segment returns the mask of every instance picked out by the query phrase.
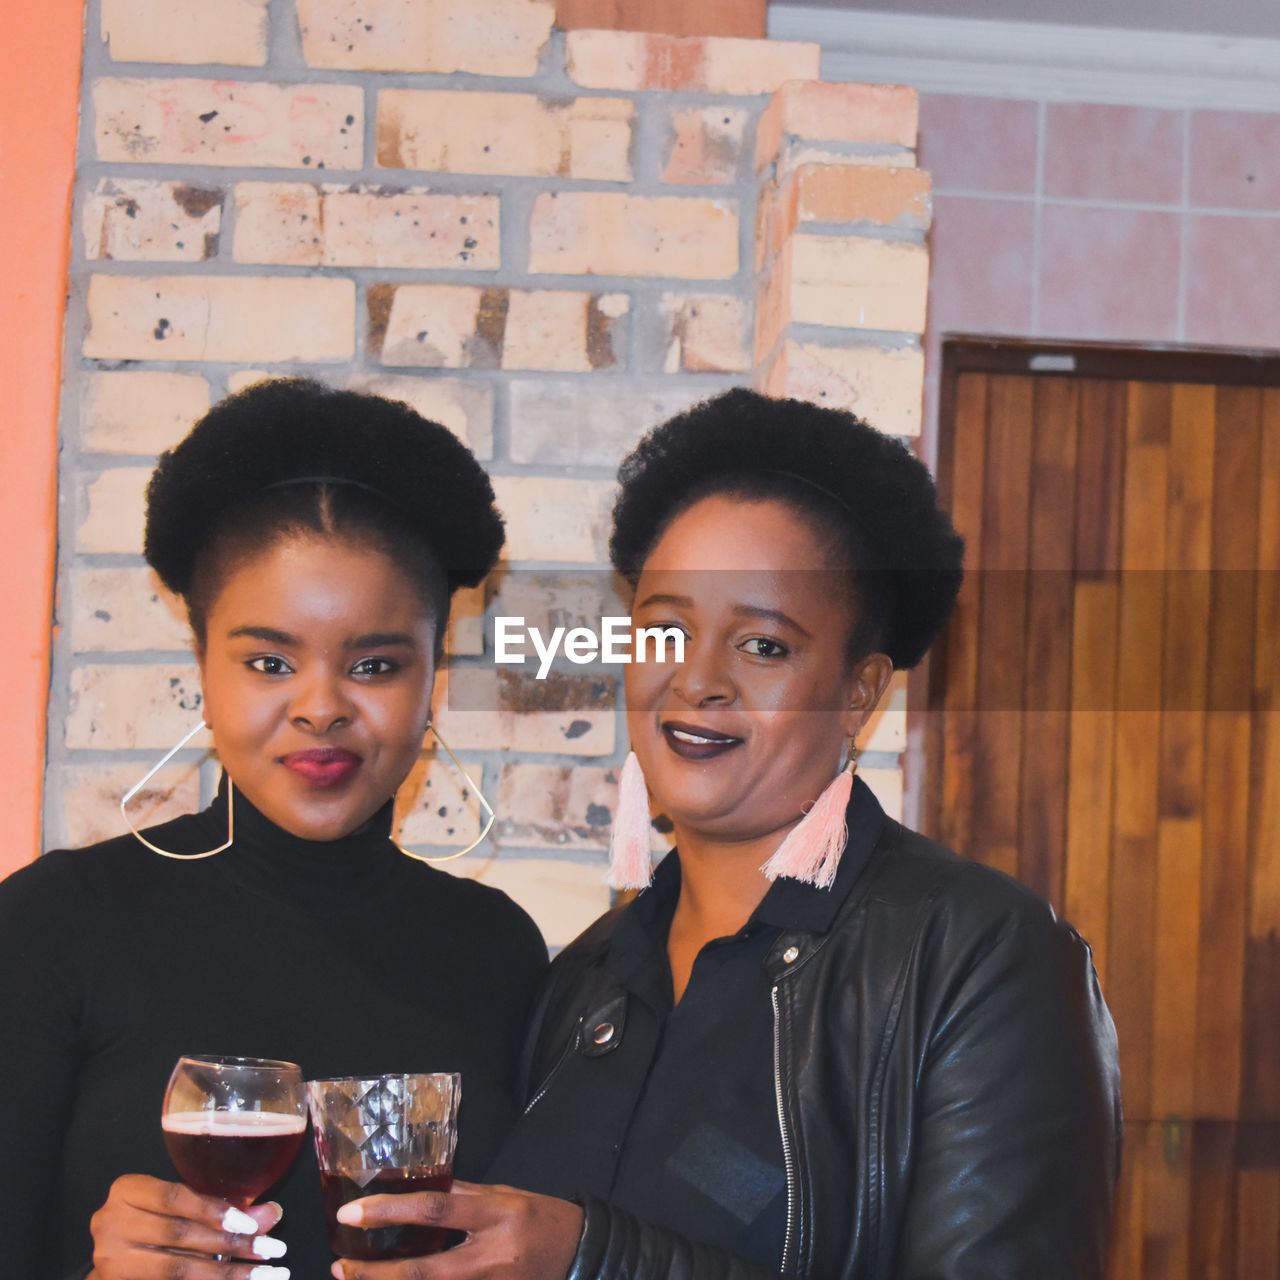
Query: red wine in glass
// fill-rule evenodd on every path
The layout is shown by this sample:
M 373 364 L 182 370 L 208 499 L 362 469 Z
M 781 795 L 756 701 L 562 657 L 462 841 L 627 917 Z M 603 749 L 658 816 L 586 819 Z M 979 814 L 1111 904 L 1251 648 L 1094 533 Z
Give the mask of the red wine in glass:
M 162 1107 L 162 1128 L 169 1155 L 182 1180 L 196 1191 L 220 1197 L 245 1209 L 284 1174 L 300 1149 L 306 1127 L 306 1100 L 300 1069 L 295 1064 L 273 1060 L 190 1055 L 180 1058 L 171 1076 Z
M 437 1252 L 460 1237 L 459 1232 L 421 1223 L 369 1228 L 350 1227 L 335 1220 L 341 1206 L 364 1196 L 451 1190 L 461 1084 L 459 1073 L 402 1073 L 313 1080 L 307 1086 L 331 1248 L 339 1257 L 364 1261 L 419 1257 Z
M 331 1248 L 340 1257 L 363 1261 L 427 1256 L 443 1249 L 454 1233 L 445 1228 L 415 1224 L 400 1224 L 369 1229 L 345 1225 L 336 1220 L 336 1212 L 342 1205 L 365 1196 L 430 1191 L 449 1191 L 453 1181 L 452 1169 L 446 1168 L 388 1168 L 380 1170 L 362 1185 L 342 1174 L 321 1170 L 321 1185 Z
M 162 1118 L 163 1137 L 171 1159 L 183 1182 L 200 1193 L 217 1196 L 245 1209 L 283 1175 L 298 1154 L 305 1132 L 305 1117 L 269 1111 L 249 1112 L 198 1111 L 169 1113 Z

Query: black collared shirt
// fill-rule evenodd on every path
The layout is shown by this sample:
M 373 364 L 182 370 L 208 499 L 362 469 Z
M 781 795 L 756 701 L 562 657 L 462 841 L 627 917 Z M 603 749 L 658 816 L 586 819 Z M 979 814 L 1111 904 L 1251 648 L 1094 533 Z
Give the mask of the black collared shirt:
M 674 1005 L 666 942 L 680 887 L 679 855 L 672 854 L 660 865 L 654 883 L 619 924 L 610 963 L 620 984 L 633 996 L 616 1068 L 628 1081 L 616 1091 L 610 1123 L 618 1149 L 607 1197 L 641 1217 L 763 1263 L 777 1266 L 782 1254 L 786 1222 L 786 1180 L 774 1089 L 772 1001 L 764 960 L 779 930 L 753 916 L 737 934 L 710 942 L 700 950 L 680 1002 Z
M 774 1013 L 766 958 L 785 928 L 825 933 L 844 894 L 788 880 L 777 880 L 738 934 L 710 942 L 700 950 L 681 1001 L 675 1005 L 665 944 L 681 886 L 678 855 L 673 853 L 656 869 L 654 881 L 618 918 L 604 962 L 607 989 L 620 997 L 610 1010 L 586 1009 L 579 1050 L 568 1053 L 504 1147 L 488 1178 L 555 1195 L 594 1193 L 653 1223 L 769 1266 L 780 1265 L 786 1234 L 787 1190 L 774 1075 Z M 871 793 L 858 782 L 847 813 L 851 838 L 842 863 L 863 864 L 884 818 Z

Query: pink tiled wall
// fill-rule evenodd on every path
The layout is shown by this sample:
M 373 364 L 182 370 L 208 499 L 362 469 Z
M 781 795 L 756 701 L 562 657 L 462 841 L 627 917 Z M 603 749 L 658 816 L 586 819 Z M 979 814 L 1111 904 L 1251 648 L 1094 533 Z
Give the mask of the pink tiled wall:
M 1242 348 L 1280 348 L 1280 114 L 1176 110 L 921 94 L 919 163 L 934 176 L 934 215 L 927 352 L 928 400 L 935 400 L 941 334 L 961 332 L 1131 342 L 1181 342 Z

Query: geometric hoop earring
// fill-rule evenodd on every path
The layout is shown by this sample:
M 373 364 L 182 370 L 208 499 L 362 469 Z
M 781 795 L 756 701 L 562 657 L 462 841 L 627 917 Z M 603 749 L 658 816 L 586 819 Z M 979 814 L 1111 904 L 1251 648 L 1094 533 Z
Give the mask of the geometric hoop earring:
M 397 844 L 402 853 L 420 862 L 429 863 L 447 862 L 464 856 L 473 850 L 487 837 L 496 819 L 495 811 L 462 764 L 445 741 L 433 723 L 428 722 L 427 728 L 431 730 L 437 741 L 449 757 L 454 766 L 471 789 L 487 817 L 479 833 L 473 841 L 464 848 L 450 855 L 430 856 L 415 853 Z
M 136 830 L 129 818 L 126 807 L 129 802 L 159 771 L 179 751 L 198 733 L 208 727 L 202 721 L 194 728 L 135 784 L 125 793 L 120 802 L 121 815 L 129 831 L 148 849 L 161 856 L 177 860 L 197 860 L 213 856 L 230 847 L 234 839 L 234 787 L 228 777 L 228 836 L 223 844 L 204 852 L 181 854 L 163 849 L 149 841 Z

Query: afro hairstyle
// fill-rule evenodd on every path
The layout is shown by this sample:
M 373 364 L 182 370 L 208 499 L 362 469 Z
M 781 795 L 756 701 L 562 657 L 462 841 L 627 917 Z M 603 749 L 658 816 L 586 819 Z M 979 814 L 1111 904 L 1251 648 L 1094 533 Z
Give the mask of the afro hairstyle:
M 148 485 L 144 554 L 167 588 L 189 600 L 198 565 L 213 541 L 237 531 L 237 522 L 288 529 L 307 526 L 306 506 L 316 509 L 322 490 L 335 500 L 325 505 L 351 512 L 353 524 L 378 531 L 388 546 L 417 543 L 416 561 L 431 560 L 443 571 L 449 590 L 478 584 L 494 565 L 505 537 L 489 478 L 468 449 L 445 427 L 424 418 L 406 404 L 374 395 L 333 389 L 311 379 L 264 380 L 218 402 L 177 446 L 162 455 Z
M 699 404 L 651 430 L 621 464 L 609 551 L 614 567 L 634 585 L 652 548 L 675 517 L 702 498 L 719 493 L 751 500 L 777 498 L 810 519 L 824 537 L 834 536 L 854 570 L 864 616 L 852 642 L 855 650 L 881 649 L 899 669 L 918 664 L 951 613 L 962 579 L 963 541 L 938 505 L 936 489 L 927 468 L 896 440 L 847 412 L 796 400 L 773 399 L 739 387 Z

